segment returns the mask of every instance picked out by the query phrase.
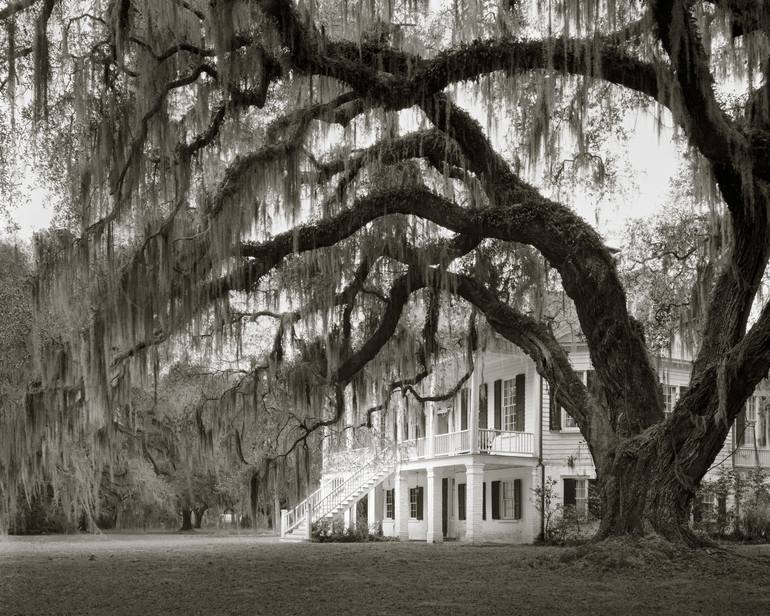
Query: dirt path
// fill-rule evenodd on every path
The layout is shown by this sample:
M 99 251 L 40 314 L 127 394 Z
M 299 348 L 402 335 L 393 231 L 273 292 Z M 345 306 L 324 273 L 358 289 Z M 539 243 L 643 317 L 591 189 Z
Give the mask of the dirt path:
M 394 614 L 520 614 L 524 615 L 653 614 L 709 614 L 750 616 L 770 613 L 770 595 L 761 581 L 770 575 L 770 551 L 756 550 L 749 559 L 732 555 L 689 562 L 664 563 L 659 567 L 635 567 L 623 559 L 598 565 L 565 558 L 565 550 L 524 546 L 427 545 L 422 543 L 326 544 L 280 544 L 269 538 L 147 534 L 141 535 L 69 536 L 25 538 L 0 538 L 0 611 L 1 615 L 162 614 L 232 614 L 271 615 L 354 614 L 358 616 Z

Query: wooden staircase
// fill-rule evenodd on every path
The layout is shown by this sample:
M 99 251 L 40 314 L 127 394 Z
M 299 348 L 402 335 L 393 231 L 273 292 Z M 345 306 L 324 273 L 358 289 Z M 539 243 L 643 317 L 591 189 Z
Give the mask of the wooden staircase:
M 310 495 L 293 509 L 288 511 L 282 511 L 281 541 L 309 541 L 312 524 L 324 519 L 330 519 L 352 505 L 380 483 L 395 470 L 395 463 L 388 457 L 378 456 L 367 464 L 335 479 L 322 483 L 321 487 Z

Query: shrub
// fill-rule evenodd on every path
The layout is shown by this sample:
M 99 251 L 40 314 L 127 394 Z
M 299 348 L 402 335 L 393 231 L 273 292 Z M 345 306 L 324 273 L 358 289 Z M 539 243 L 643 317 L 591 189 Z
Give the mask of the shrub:
M 311 530 L 311 540 L 315 542 L 331 542 L 344 543 L 355 542 L 386 541 L 393 539 L 382 535 L 382 525 L 379 523 L 374 524 L 369 527 L 362 525 L 355 529 L 345 529 L 342 521 L 338 519 L 331 520 L 325 519 L 313 524 Z

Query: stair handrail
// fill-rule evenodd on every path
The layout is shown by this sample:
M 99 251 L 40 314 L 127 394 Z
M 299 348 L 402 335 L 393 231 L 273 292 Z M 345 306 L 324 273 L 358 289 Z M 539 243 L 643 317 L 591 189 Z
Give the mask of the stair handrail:
M 330 512 L 348 496 L 353 493 L 383 470 L 387 464 L 394 462 L 388 459 L 386 454 L 392 452 L 381 452 L 366 464 L 348 476 L 341 484 L 337 486 L 311 508 L 305 512 L 311 524 Z
M 307 509 L 309 504 L 312 510 L 313 504 L 321 499 L 324 493 L 335 489 L 344 481 L 344 477 L 336 477 L 327 482 L 322 482 L 318 489 L 317 489 L 293 508 L 287 512 L 285 525 L 281 530 L 283 535 L 287 534 L 302 524 L 307 516 Z
M 357 470 L 340 477 L 336 477 L 328 482 L 322 482 L 321 486 L 293 508 L 287 512 L 281 531 L 283 537 L 297 528 L 310 517 L 310 524 L 329 512 L 317 513 L 322 503 L 329 501 L 330 496 L 337 495 L 356 477 L 379 462 L 386 462 L 387 455 L 393 452 L 386 450 L 378 453 L 371 459 Z

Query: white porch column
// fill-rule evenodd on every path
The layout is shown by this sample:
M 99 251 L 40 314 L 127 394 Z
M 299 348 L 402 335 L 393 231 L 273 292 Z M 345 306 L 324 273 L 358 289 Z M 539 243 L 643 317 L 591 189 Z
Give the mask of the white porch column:
M 478 355 L 474 353 L 474 365 L 475 367 L 470 379 L 469 403 L 468 408 L 470 415 L 469 419 L 470 439 L 470 453 L 474 454 L 479 452 L 479 438 L 478 434 L 479 424 L 479 397 L 480 375 L 481 371 L 478 365 Z
M 528 499 L 524 498 L 524 493 L 528 493 L 533 494 L 532 490 L 542 486 L 541 466 L 532 467 L 531 478 L 531 482 L 529 488 L 522 487 L 522 513 L 530 528 L 531 537 L 533 541 L 540 535 L 541 525 L 541 517 L 537 510 Z
M 483 477 L 484 465 L 480 463 L 471 463 L 466 465 L 466 533 L 465 540 L 474 543 L 482 541 L 482 510 L 483 488 Z
M 409 502 L 409 490 L 407 476 L 406 472 L 397 471 L 395 478 L 395 526 L 396 536 L 402 541 L 407 541 L 409 538 L 409 519 L 410 515 Z
M 383 513 L 383 491 L 381 487 L 375 487 L 369 491 L 367 499 L 368 508 L 367 513 L 367 519 L 370 531 L 373 531 L 376 527 L 376 525 L 381 524 Z
M 427 543 L 443 542 L 442 521 L 442 480 L 441 473 L 437 472 L 435 468 L 427 468 L 427 490 L 426 501 L 427 508 Z
M 345 530 L 353 530 L 355 527 L 355 521 L 356 501 L 350 506 L 343 510 L 343 518 L 344 526 Z

